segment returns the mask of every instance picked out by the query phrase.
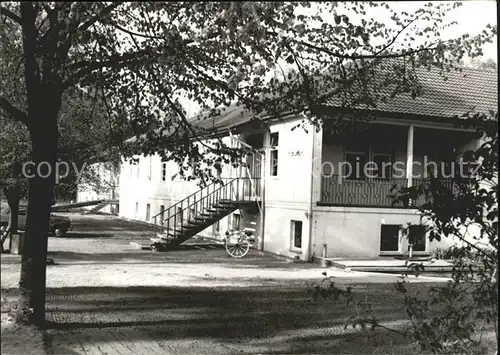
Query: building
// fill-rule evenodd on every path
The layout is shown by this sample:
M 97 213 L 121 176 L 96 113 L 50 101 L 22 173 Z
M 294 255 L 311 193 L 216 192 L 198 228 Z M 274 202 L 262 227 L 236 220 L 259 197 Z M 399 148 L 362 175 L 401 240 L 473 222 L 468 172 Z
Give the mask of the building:
M 111 201 L 119 199 L 119 172 L 115 164 L 100 162 L 85 166 L 79 181 L 77 189 L 77 203 L 84 202 L 99 201 L 104 200 Z M 101 204 L 83 207 L 84 209 L 97 211 L 98 210 L 105 213 L 118 214 L 119 210 L 119 205 L 113 204 Z
M 413 247 L 413 255 L 424 255 L 439 247 L 447 246 L 455 241 L 430 242 L 423 233 L 420 216 L 416 210 L 391 205 L 390 193 L 393 186 L 409 186 L 423 179 L 427 164 L 436 163 L 442 173 L 457 161 L 464 151 L 478 147 L 480 139 L 474 131 L 456 126 L 453 117 L 474 109 L 479 112 L 497 111 L 497 74 L 493 71 L 465 69 L 463 73 L 451 72 L 445 82 L 436 70 L 419 72 L 422 86 L 421 95 L 414 99 L 408 94 L 402 94 L 369 110 L 376 119 L 371 121 L 366 129 L 340 136 L 323 129 L 291 129 L 304 120 L 304 115 L 290 115 L 278 120 L 270 118 L 257 127 L 253 124 L 251 113 L 233 106 L 213 120 L 201 121 L 200 125 L 211 126 L 213 134 L 221 136 L 229 144 L 250 145 L 258 151 L 247 158 L 248 168 L 225 169 L 221 175 L 228 184 L 224 189 L 213 184 L 201 190 L 195 183 L 171 178 L 179 170 L 174 162 L 162 162 L 158 156 L 141 158 L 138 164 L 122 162 L 120 176 L 120 216 L 164 225 L 181 242 L 194 234 L 219 238 L 228 229 L 253 228 L 263 250 L 289 257 L 308 260 L 313 256 L 367 258 L 402 255 L 408 252 L 408 241 L 402 236 L 400 227 L 410 223 L 414 225 L 411 229 L 419 241 Z M 328 105 L 333 115 L 350 115 L 349 110 L 341 110 L 333 99 Z M 347 166 L 365 166 L 370 162 L 375 163 L 369 171 L 347 172 Z

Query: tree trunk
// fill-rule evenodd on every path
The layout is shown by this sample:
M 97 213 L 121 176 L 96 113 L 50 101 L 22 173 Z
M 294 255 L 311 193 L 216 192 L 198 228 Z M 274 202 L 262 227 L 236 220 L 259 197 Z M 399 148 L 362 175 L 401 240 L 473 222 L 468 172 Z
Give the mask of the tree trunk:
M 66 65 L 67 55 L 72 42 L 71 36 L 59 31 L 59 35 L 52 36 L 40 47 L 37 19 L 40 8 L 39 3 L 19 2 L 23 37 L 24 71 L 28 110 L 26 124 L 29 131 L 32 145 L 32 157 L 35 168 L 34 177 L 29 180 L 28 189 L 28 203 L 25 242 L 21 260 L 20 291 L 20 299 L 18 321 L 28 322 L 43 328 L 45 320 L 46 260 L 51 208 L 54 193 L 55 179 L 55 165 L 57 157 L 58 135 L 57 119 L 64 89 L 62 77 Z M 65 14 L 64 9 L 69 10 L 69 6 L 57 11 L 57 21 L 64 20 Z M 60 26 L 59 22 L 54 24 L 51 20 L 49 32 Z
M 36 168 L 34 173 L 35 177 L 29 180 L 25 243 L 21 263 L 21 272 L 19 285 L 20 289 L 20 299 L 18 321 L 35 325 L 42 328 L 45 324 L 45 304 L 47 247 L 50 222 L 50 216 L 55 184 L 55 165 L 57 153 L 57 114 L 53 117 L 47 117 L 41 122 L 51 123 L 51 127 L 45 127 L 45 132 L 39 126 L 29 130 L 32 139 L 33 159 Z

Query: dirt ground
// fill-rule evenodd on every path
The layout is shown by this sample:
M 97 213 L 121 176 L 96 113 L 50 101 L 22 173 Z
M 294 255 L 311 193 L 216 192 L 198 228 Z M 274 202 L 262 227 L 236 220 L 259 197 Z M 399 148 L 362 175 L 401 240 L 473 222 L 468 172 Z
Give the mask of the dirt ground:
M 47 268 L 47 318 L 52 324 L 47 333 L 52 354 L 213 354 L 258 353 L 293 354 L 316 353 L 388 354 L 415 353 L 406 339 L 379 332 L 368 338 L 355 329 L 344 330 L 345 321 L 357 311 L 345 304 L 322 300 L 314 302 L 308 291 L 312 283 L 322 281 L 325 271 L 339 284 L 352 286 L 357 298 L 370 301 L 379 319 L 389 326 L 400 327 L 404 322 L 404 311 L 401 299 L 394 290 L 395 275 L 348 272 L 323 268 L 310 264 L 297 264 L 261 255 L 254 250 L 242 259 L 229 258 L 223 249 L 214 245 L 194 245 L 164 253 L 136 250 L 129 244 L 151 235 L 147 227 L 108 216 L 73 214 L 74 230 L 65 238 L 49 238 L 49 255 L 57 264 Z M 15 304 L 20 265 L 18 255 L 1 255 L 2 323 L 10 305 Z M 2 324 L 2 354 L 33 353 L 27 345 L 9 338 L 5 346 L 4 328 L 8 327 Z M 432 278 L 417 278 L 414 287 L 423 288 L 430 281 L 444 281 Z M 42 336 L 31 336 L 33 348 L 41 351 Z

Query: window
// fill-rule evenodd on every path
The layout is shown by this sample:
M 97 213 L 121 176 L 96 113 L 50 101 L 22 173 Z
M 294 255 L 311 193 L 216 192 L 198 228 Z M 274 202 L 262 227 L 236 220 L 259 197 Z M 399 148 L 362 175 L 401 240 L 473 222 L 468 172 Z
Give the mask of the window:
M 425 252 L 426 250 L 426 230 L 425 226 L 421 225 L 411 225 L 408 230 L 408 242 L 413 245 L 413 251 L 420 252 Z
M 161 181 L 166 181 L 166 162 L 162 162 L 161 171 Z
M 278 150 L 279 138 L 279 134 L 280 133 L 276 132 L 270 135 L 270 145 L 271 149 L 270 154 L 270 175 L 273 176 L 278 176 Z
M 394 160 L 392 154 L 380 153 L 373 153 L 373 157 L 372 161 L 376 164 L 372 164 L 373 169 L 367 171 L 369 177 L 375 177 L 385 179 L 390 179 L 392 176 L 392 165 Z
M 151 180 L 152 170 L 152 156 L 149 156 L 148 161 L 148 169 L 147 180 Z
M 135 218 L 139 217 L 138 216 L 139 207 L 139 203 L 137 202 L 136 201 L 135 208 Z
M 366 166 L 367 158 L 367 154 L 364 152 L 351 152 L 347 151 L 345 154 L 345 160 L 346 164 L 344 166 L 344 171 L 343 173 L 346 178 L 352 180 L 361 180 L 365 179 L 365 171 L 364 167 Z
M 400 250 L 399 245 L 400 247 L 400 235 L 401 225 L 381 225 L 380 244 L 380 252 L 399 252 Z
M 302 245 L 302 221 L 293 221 L 292 219 L 291 224 L 291 242 L 292 248 L 297 249 L 301 249 Z
M 146 220 L 149 221 L 150 217 L 150 204 L 148 204 L 150 203 L 146 204 Z
M 239 230 L 240 228 L 241 220 L 241 216 L 238 214 L 233 214 L 232 225 L 232 229 L 235 230 Z

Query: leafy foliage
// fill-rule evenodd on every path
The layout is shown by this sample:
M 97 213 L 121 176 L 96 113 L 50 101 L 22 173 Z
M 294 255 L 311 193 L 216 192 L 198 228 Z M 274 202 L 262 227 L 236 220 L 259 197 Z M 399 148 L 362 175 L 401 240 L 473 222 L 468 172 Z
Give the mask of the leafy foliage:
M 498 131 L 498 114 L 491 111 L 489 115 L 485 114 L 464 115 L 462 124 L 469 127 L 475 127 L 482 138 L 482 143 L 478 150 L 464 153 L 464 161 L 474 167 L 469 175 L 457 174 L 454 182 L 456 187 L 452 193 L 436 179 L 426 186 L 416 186 L 402 190 L 399 199 L 407 204 L 417 200 L 420 195 L 425 195 L 425 203 L 417 205 L 423 218 L 426 222 L 430 240 L 455 237 L 462 242 L 441 254 L 443 258 L 450 258 L 453 264 L 452 279 L 445 287 L 435 288 L 423 299 L 417 297 L 409 296 L 403 282 L 399 283 L 397 288 L 404 296 L 407 309 L 413 328 L 413 336 L 421 344 L 422 348 L 437 353 L 459 353 L 468 354 L 477 353 L 481 345 L 481 333 L 494 329 L 498 342 L 498 308 Z M 467 231 L 472 231 L 472 240 L 464 236 Z
M 398 282 L 397 289 L 403 296 L 412 327 L 411 336 L 420 343 L 422 351 L 430 350 L 434 353 L 476 354 L 486 350 L 481 342 L 483 333 L 497 329 L 497 321 L 498 311 L 497 307 L 498 297 L 496 275 L 496 265 L 479 253 L 473 252 L 470 248 L 454 248 L 451 256 L 453 263 L 452 280 L 442 287 L 433 287 L 428 294 L 418 295 L 410 295 L 407 291 L 404 280 Z

